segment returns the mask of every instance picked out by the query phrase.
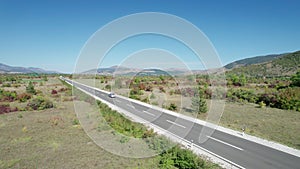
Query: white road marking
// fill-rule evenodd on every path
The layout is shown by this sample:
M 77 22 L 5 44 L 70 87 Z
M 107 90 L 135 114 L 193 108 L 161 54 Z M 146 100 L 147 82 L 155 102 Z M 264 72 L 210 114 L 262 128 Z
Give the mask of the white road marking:
M 186 127 L 180 124 L 178 124 L 172 121 L 168 120 L 165 120 L 170 123 L 178 126 L 183 128 L 187 128 Z
M 149 112 L 145 111 L 143 111 L 143 112 L 152 116 L 156 116 L 155 115 Z
M 129 104 L 127 104 L 127 106 L 132 107 L 134 110 L 135 108 L 133 105 Z
M 216 141 L 224 144 L 232 147 L 237 149 L 241 151 L 243 151 L 243 149 L 239 147 L 233 145 L 223 141 L 210 136 L 207 136 L 207 137 Z

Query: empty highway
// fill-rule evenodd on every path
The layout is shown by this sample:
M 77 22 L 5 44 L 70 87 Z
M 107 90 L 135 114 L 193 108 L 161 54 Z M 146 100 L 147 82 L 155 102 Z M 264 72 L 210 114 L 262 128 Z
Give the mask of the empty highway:
M 202 144 L 198 142 L 201 131 L 203 127 L 202 125 L 173 115 L 168 113 L 164 113 L 155 109 L 150 108 L 144 104 L 140 104 L 137 102 L 133 102 L 126 98 L 117 95 L 113 98 L 108 97 L 107 93 L 67 79 L 62 79 L 85 91 L 117 106 L 141 118 L 150 123 L 170 132 L 175 135 L 185 140 L 190 141 L 204 149 L 214 153 L 232 162 L 232 164 L 238 164 L 235 166 L 239 168 L 264 169 L 295 169 L 300 168 L 300 158 L 291 154 L 283 152 L 273 148 L 247 140 L 241 137 L 234 136 L 217 130 L 211 135 L 205 136 L 208 140 Z

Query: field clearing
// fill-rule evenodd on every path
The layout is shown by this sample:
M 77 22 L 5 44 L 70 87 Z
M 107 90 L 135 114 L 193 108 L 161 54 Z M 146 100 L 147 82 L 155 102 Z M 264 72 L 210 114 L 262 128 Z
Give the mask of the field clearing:
M 258 108 L 257 105 L 253 104 L 226 103 L 224 112 L 220 122 L 222 126 L 234 129 L 241 131 L 241 127 L 246 127 L 246 133 L 263 138 L 284 144 L 295 148 L 300 149 L 300 113 L 296 111 L 290 110 L 284 110 L 273 108 L 265 107 L 267 108 Z

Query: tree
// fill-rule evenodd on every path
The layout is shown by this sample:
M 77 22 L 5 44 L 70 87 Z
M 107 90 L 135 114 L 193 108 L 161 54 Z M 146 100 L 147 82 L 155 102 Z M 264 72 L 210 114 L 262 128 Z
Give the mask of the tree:
M 199 94 L 192 98 L 192 106 L 194 110 L 196 110 L 197 113 L 206 113 L 208 111 L 207 104 L 205 99 L 204 92 L 202 88 L 199 88 L 198 91 Z
M 232 84 L 236 86 L 239 85 L 239 83 L 238 85 L 239 79 L 237 75 L 233 74 L 231 77 Z
M 46 81 L 48 81 L 48 79 L 46 75 L 44 77 L 43 75 L 43 80 Z
M 292 81 L 291 86 L 296 86 L 300 87 L 300 71 L 299 71 L 294 75 L 292 76 L 291 81 Z
M 239 79 L 239 83 L 240 81 L 241 86 L 245 86 L 245 85 L 247 82 L 246 76 L 243 74 L 242 73 Z
M 32 82 L 31 83 L 31 80 L 26 88 L 26 92 L 34 95 L 36 94 L 36 89 L 35 91 L 34 86 Z

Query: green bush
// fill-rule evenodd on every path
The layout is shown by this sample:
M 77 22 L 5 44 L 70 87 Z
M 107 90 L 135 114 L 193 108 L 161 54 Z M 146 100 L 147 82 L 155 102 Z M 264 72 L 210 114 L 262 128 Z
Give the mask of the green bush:
M 159 153 L 163 151 L 165 151 L 171 147 L 172 145 L 171 141 L 162 136 L 155 135 L 157 136 L 153 137 L 149 137 L 145 138 L 146 143 L 147 143 L 149 148 Z
M 253 90 L 249 89 L 240 88 L 236 89 L 232 88 L 228 90 L 226 96 L 229 101 L 238 101 L 242 100 L 247 101 L 253 103 L 257 103 L 258 99 L 259 101 L 259 96 L 257 96 Z
M 11 87 L 11 84 L 9 83 L 4 83 L 6 84 L 2 84 L 2 87 Z
M 173 103 L 171 103 L 168 108 L 168 110 L 175 111 L 177 110 L 177 106 Z
M 267 105 L 262 101 L 259 102 L 259 107 L 262 108 L 263 108 Z
M 130 95 L 143 95 L 143 91 L 138 88 L 134 88 L 130 90 Z
M 291 81 L 291 86 L 296 86 L 300 87 L 300 71 L 299 71 L 294 75 L 292 76 L 291 80 L 292 82 Z
M 72 125 L 79 125 L 79 120 L 76 118 L 74 118 L 72 122 Z
M 26 88 L 26 92 L 34 95 L 37 93 L 35 89 L 34 90 L 34 86 L 32 82 L 30 81 L 27 87 Z
M 147 136 L 151 135 L 145 126 L 139 123 L 133 122 L 126 118 L 122 115 L 116 111 L 113 110 L 104 104 L 99 101 L 97 101 L 98 106 L 103 117 L 106 121 L 112 128 L 118 132 L 123 134 L 126 136 L 138 138 L 145 138 L 145 136 Z
M 184 149 L 178 146 L 176 146 L 171 149 L 165 152 L 160 155 L 161 157 L 159 162 L 161 168 L 167 168 L 190 169 L 207 168 L 205 164 L 205 161 L 201 159 L 195 154 L 192 151 Z
M 27 104 L 27 108 L 28 107 L 34 110 L 42 110 L 50 108 L 53 108 L 53 103 L 49 100 L 42 98 L 44 97 L 39 96 L 39 97 L 33 99 Z
M 17 97 L 20 102 L 25 102 L 30 99 L 31 99 L 32 95 L 27 93 L 23 93 L 19 95 L 17 96 L 19 97 Z
M 106 86 L 105 84 L 105 89 L 107 90 L 111 90 L 111 85 L 107 84 Z
M 17 93 L 14 91 L 7 91 L 0 89 L 0 101 L 5 101 L 12 102 L 16 100 L 17 98 Z
M 284 88 L 277 91 L 262 93 L 264 94 L 260 94 L 258 101 L 259 102 L 263 101 L 266 105 L 272 107 L 281 109 L 294 110 L 299 111 L 300 105 L 300 94 L 299 96 L 300 91 L 300 87 L 287 87 L 289 88 Z

